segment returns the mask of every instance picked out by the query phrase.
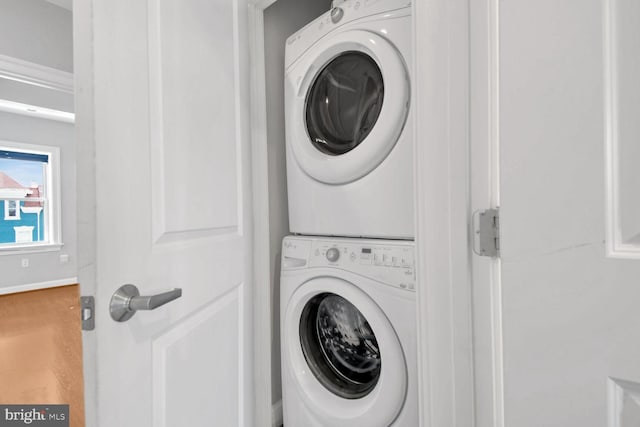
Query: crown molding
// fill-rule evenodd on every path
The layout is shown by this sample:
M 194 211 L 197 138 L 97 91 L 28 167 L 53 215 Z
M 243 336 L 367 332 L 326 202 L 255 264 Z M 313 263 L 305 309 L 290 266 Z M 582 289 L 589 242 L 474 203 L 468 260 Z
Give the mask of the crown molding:
M 53 68 L 11 57 L 10 56 L 0 55 L 0 78 L 8 79 L 46 88 L 69 93 L 74 93 L 73 74 Z

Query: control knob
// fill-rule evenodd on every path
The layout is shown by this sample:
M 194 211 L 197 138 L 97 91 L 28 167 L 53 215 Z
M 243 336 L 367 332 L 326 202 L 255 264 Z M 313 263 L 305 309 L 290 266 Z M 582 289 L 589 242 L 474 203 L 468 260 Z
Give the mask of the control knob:
M 344 10 L 342 8 L 338 7 L 334 7 L 330 12 L 331 20 L 334 24 L 339 22 L 342 18 L 344 14 Z
M 328 261 L 333 262 L 337 262 L 340 257 L 340 252 L 338 248 L 333 247 L 329 249 L 328 249 L 326 253 L 326 257 Z

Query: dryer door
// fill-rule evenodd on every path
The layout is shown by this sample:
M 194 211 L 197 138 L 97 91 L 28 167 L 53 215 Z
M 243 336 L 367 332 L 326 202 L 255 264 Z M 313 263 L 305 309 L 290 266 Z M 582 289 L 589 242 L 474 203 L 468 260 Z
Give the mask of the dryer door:
M 362 177 L 378 166 L 391 151 L 400 135 L 408 114 L 410 88 L 408 74 L 401 55 L 390 42 L 374 33 L 360 30 L 355 30 L 337 34 L 319 42 L 304 55 L 288 75 L 289 83 L 295 86 L 291 96 L 287 98 L 289 136 L 289 143 L 300 166 L 307 174 L 319 181 L 332 184 L 347 183 Z
M 289 301 L 283 323 L 288 363 L 283 369 L 289 370 L 299 394 L 316 417 L 324 423 L 334 426 L 372 425 L 389 425 L 397 416 L 404 402 L 407 382 L 406 364 L 401 345 L 392 326 L 378 305 L 363 291 L 351 283 L 337 278 L 322 277 L 310 280 L 298 288 Z
M 357 147 L 369 134 L 375 125 L 380 115 L 384 98 L 384 83 L 381 70 L 374 60 L 368 54 L 358 51 L 349 51 L 341 53 L 324 66 L 315 78 L 308 92 L 305 108 L 306 114 L 306 129 L 312 145 L 321 152 L 334 157 L 347 153 Z

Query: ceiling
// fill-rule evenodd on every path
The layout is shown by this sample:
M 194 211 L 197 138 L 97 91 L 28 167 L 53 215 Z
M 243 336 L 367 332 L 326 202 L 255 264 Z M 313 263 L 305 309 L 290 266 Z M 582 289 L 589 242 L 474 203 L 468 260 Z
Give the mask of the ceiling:
M 46 1 L 53 4 L 71 11 L 72 10 L 72 6 L 73 0 L 44 0 Z

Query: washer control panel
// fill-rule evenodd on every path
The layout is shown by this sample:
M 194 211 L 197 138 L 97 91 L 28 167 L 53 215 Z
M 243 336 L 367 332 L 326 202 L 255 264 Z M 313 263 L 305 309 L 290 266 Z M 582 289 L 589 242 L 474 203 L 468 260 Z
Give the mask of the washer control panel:
M 339 248 L 335 247 L 331 247 L 326 250 L 326 257 L 329 262 L 336 262 L 339 260 L 340 256 L 340 252 Z
M 291 236 L 284 239 L 283 246 L 283 269 L 322 267 L 333 267 L 371 278 L 392 286 L 410 291 L 415 291 L 414 242 L 396 241 L 384 241 L 353 239 L 329 239 Z

